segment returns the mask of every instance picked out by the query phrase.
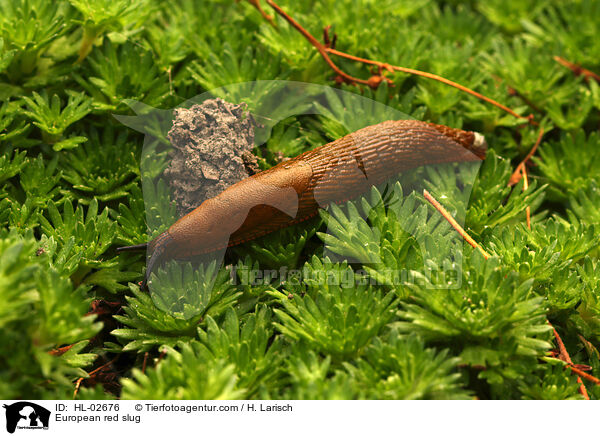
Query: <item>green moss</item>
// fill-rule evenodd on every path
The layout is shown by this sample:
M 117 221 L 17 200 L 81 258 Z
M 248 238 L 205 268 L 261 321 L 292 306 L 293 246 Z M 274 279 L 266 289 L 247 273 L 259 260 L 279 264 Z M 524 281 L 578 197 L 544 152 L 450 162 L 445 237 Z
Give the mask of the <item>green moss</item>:
M 429 1 L 281 1 L 281 6 L 316 36 L 330 23 L 340 51 L 445 76 L 525 114 L 533 113 L 547 132 L 528 170 L 529 185 L 508 186 L 510 175 L 535 142 L 538 129 L 460 91 L 423 78 L 387 72 L 394 85 L 384 83 L 376 90 L 335 83 L 335 75 L 310 44 L 278 16 L 276 28 L 267 23 L 248 2 L 178 0 L 173 2 L 0 0 L 0 302 L 0 397 L 72 398 L 75 380 L 117 356 L 115 383 L 81 389 L 80 398 L 304 398 L 431 398 L 580 399 L 576 378 L 547 354 L 553 340 L 546 319 L 558 328 L 575 363 L 591 366 L 593 375 L 600 376 L 599 212 L 600 142 L 598 135 L 600 88 L 553 60 L 557 55 L 600 74 L 599 3 L 591 0 L 537 2 L 517 0 Z M 137 285 L 145 274 L 143 254 L 115 253 L 116 246 L 142 243 L 167 228 L 176 217 L 165 180 L 152 179 L 164 170 L 166 153 L 140 133 L 114 121 L 113 113 L 132 115 L 130 100 L 168 109 L 206 91 L 229 84 L 263 79 L 296 80 L 336 87 L 368 98 L 356 103 L 349 95 L 326 92 L 315 98 L 320 116 L 290 115 L 297 102 L 268 98 L 274 87 L 265 82 L 242 94 L 241 86 L 219 91 L 219 96 L 260 111 L 277 107 L 284 121 L 276 125 L 264 120 L 271 135 L 258 150 L 262 169 L 326 142 L 395 113 L 484 133 L 491 149 L 482 167 L 446 166 L 417 171 L 343 205 L 330 207 L 319 217 L 228 251 L 224 264 L 195 269 L 189 264 L 171 264 L 154 271 L 151 281 L 165 292 L 146 294 Z M 486 261 L 468 247 L 421 195 L 426 187 L 493 257 Z M 347 73 L 366 79 L 372 74 L 364 64 L 333 57 Z M 289 272 L 289 276 L 249 280 L 243 273 L 252 267 Z M 146 155 L 161 159 L 142 161 L 143 183 L 138 169 L 144 143 Z M 591 398 L 600 399 L 600 388 L 587 385 Z M 158 122 L 148 127 L 154 134 L 165 127 Z M 141 372 L 144 351 L 148 353 L 146 373 Z M 533 229 L 524 224 L 528 208 Z M 451 278 L 431 271 L 453 271 Z

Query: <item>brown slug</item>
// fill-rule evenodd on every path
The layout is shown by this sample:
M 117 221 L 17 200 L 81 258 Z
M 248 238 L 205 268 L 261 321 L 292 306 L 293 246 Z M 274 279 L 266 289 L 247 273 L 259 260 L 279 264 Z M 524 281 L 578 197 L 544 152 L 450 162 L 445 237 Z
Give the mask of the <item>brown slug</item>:
M 425 165 L 481 160 L 485 158 L 486 144 L 481 134 L 415 120 L 387 121 L 361 129 L 238 182 L 214 197 L 206 200 L 198 207 L 178 220 L 166 231 L 148 243 L 129 247 L 120 247 L 118 251 L 135 250 L 148 248 L 150 256 L 144 286 L 157 262 L 170 259 L 180 259 L 214 251 L 239 244 L 315 216 L 319 209 L 331 204 L 344 202 L 404 171 Z

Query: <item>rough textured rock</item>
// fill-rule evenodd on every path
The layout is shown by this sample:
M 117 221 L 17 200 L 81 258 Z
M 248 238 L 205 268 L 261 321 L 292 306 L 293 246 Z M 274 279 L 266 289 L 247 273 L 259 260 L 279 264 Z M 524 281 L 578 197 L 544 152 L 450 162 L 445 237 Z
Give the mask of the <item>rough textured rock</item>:
M 199 206 L 204 200 L 215 196 L 231 185 L 257 172 L 258 168 L 256 157 L 251 153 L 254 146 L 254 128 L 256 124 L 243 104 L 235 105 L 218 98 L 205 101 L 202 105 L 195 105 L 188 109 L 175 109 L 175 119 L 168 136 L 173 148 L 170 154 L 170 163 L 165 172 L 166 178 L 171 187 L 177 206 L 178 214 L 182 216 Z

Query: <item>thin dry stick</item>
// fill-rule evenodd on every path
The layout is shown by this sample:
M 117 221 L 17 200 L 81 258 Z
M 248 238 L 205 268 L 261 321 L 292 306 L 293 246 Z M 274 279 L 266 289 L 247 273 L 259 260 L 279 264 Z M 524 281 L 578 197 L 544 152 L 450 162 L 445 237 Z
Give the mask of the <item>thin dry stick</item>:
M 145 374 L 147 363 L 148 358 L 149 356 L 149 352 L 145 352 L 142 366 L 142 370 L 141 370 L 143 374 Z
M 272 0 L 266 0 L 269 5 L 281 16 L 310 42 L 319 52 L 328 65 L 342 78 L 352 83 L 358 83 L 376 88 L 383 80 L 389 81 L 391 80 L 381 75 L 371 77 L 371 79 L 367 80 L 356 78 L 345 73 L 331 60 L 328 53 L 355 61 L 376 66 L 381 70 L 396 71 L 420 76 L 435 80 L 453 87 L 470 94 L 499 108 L 516 117 L 522 119 L 526 119 L 531 124 L 538 125 L 533 119 L 533 115 L 524 116 L 517 113 L 492 99 L 459 84 L 434 74 L 413 69 L 392 65 L 385 63 L 362 58 L 345 53 L 326 46 L 321 43 L 309 32 L 297 22 Z
M 90 377 L 101 370 L 115 362 L 119 357 L 120 356 L 117 356 L 110 361 L 104 364 L 99 367 L 88 373 L 89 378 Z M 80 377 L 77 381 L 75 387 L 74 393 L 73 395 L 73 399 L 75 399 L 77 395 L 80 388 L 80 386 L 82 382 L 85 378 L 84 377 Z
M 553 332 L 557 343 L 559 348 L 559 358 L 567 363 L 569 367 L 573 372 L 577 373 L 578 369 L 574 368 L 573 363 L 565 346 L 560 336 L 557 331 L 548 320 L 548 324 L 553 328 Z M 577 380 L 579 384 L 579 391 L 586 400 L 590 399 L 585 386 L 582 381 L 578 375 Z
M 273 27 L 277 27 L 273 17 L 265 12 L 260 4 L 260 0 L 247 0 L 248 2 L 256 8 L 263 18 L 267 20 Z M 242 0 L 236 0 L 236 3 L 240 2 Z
M 509 108 L 494 100 L 455 82 L 435 74 L 409 68 L 392 65 L 385 63 L 366 59 L 355 56 L 330 48 L 326 48 L 325 50 L 332 54 L 362 63 L 374 65 L 386 70 L 402 72 L 419 76 L 435 80 L 453 87 L 470 94 L 499 108 L 518 118 L 526 119 L 533 124 L 538 124 L 533 119 L 533 115 L 525 116 L 518 114 Z
M 347 74 L 337 67 L 333 61 L 332 61 L 327 53 L 326 47 L 322 44 L 311 34 L 283 10 L 276 3 L 271 0 L 266 0 L 269 5 L 291 25 L 307 39 L 319 52 L 328 65 L 341 77 L 351 82 L 359 83 L 365 85 L 369 85 L 369 81 L 353 77 Z
M 521 180 L 522 174 L 522 167 L 524 167 L 535 153 L 541 142 L 542 138 L 544 134 L 544 130 L 542 126 L 539 131 L 538 136 L 534 145 L 523 160 L 519 163 L 510 178 L 508 185 L 512 186 L 516 184 Z
M 53 356 L 61 356 L 72 348 L 74 344 L 70 344 L 70 345 L 65 346 L 55 349 L 49 351 L 48 353 Z
M 524 182 L 523 187 L 523 191 L 525 191 L 529 188 L 526 167 L 525 165 L 521 165 L 521 170 L 523 177 Z M 531 230 L 531 221 L 530 206 L 527 206 L 526 211 L 526 221 L 528 229 Z
M 479 250 L 481 252 L 485 259 L 487 259 L 491 256 L 463 229 L 443 206 L 424 188 L 423 194 L 426 199 L 434 206 L 451 225 L 472 247 Z
M 523 191 L 526 191 L 529 187 L 527 174 L 526 167 L 527 162 L 529 161 L 536 151 L 540 143 L 544 133 L 543 127 L 540 127 L 538 136 L 534 145 L 525 158 L 521 162 L 511 176 L 509 183 L 509 187 L 519 182 L 522 177 L 524 181 L 523 187 Z M 526 211 L 526 220 L 528 229 L 531 229 L 531 213 L 530 206 L 527 206 Z
M 160 354 L 157 360 L 156 365 L 158 365 L 166 355 L 167 353 L 165 349 L 163 349 Z
M 597 74 L 578 65 L 568 61 L 563 58 L 558 56 L 554 56 L 554 60 L 564 66 L 572 70 L 572 71 L 576 76 L 583 75 L 585 80 L 588 81 L 591 77 L 595 80 L 600 83 L 600 75 Z
M 583 371 L 571 364 L 567 364 L 567 367 L 574 373 L 600 386 L 600 379 L 597 378 Z
M 75 400 L 79 390 L 81 384 L 84 379 L 85 378 L 81 377 L 76 381 L 75 388 L 73 396 L 73 400 Z

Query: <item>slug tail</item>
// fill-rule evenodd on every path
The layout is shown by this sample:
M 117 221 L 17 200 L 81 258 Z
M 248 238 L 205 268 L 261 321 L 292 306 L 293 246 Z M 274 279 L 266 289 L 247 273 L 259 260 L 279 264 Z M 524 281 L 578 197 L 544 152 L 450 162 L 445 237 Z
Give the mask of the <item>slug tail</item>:
M 477 132 L 473 132 L 474 135 L 474 139 L 472 143 L 469 148 L 472 152 L 476 154 L 480 159 L 484 160 L 486 155 L 488 146 L 484 136 Z
M 432 123 L 426 123 L 445 135 L 451 138 L 476 155 L 481 160 L 485 159 L 487 148 L 487 144 L 483 135 L 477 132 L 466 131 Z

